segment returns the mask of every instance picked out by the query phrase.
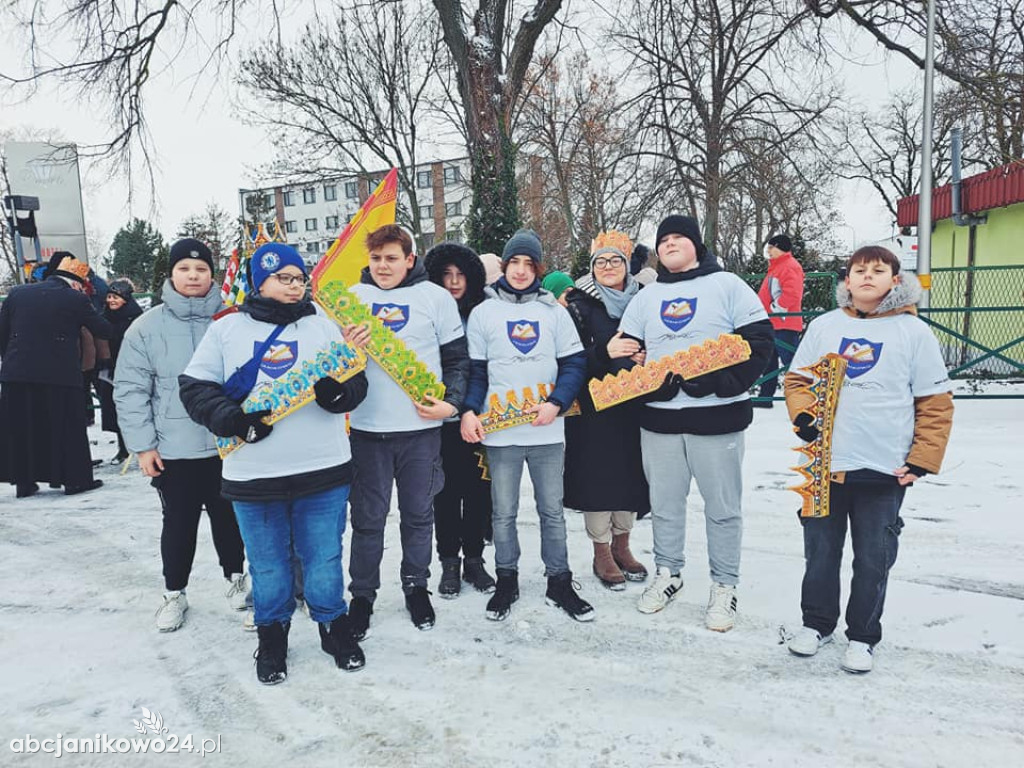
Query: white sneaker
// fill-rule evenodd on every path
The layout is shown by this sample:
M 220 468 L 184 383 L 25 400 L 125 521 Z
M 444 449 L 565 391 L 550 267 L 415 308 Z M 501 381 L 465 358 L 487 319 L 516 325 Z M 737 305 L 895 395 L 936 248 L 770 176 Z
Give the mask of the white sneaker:
M 643 592 L 637 604 L 637 608 L 641 613 L 650 614 L 663 610 L 683 587 L 683 580 L 681 575 L 672 575 L 667 567 L 658 567 L 656 575 L 652 582 Z
M 177 630 L 183 625 L 188 607 L 188 603 L 185 593 L 180 591 L 171 591 L 164 594 L 164 603 L 156 613 L 156 626 L 160 632 L 171 632 Z
M 707 628 L 712 631 L 725 632 L 733 628 L 735 622 L 737 603 L 736 586 L 713 583 L 711 587 L 709 601 L 705 617 L 705 623 Z
M 866 643 L 858 641 L 850 641 L 841 664 L 842 669 L 848 672 L 858 674 L 866 673 L 871 671 L 873 667 L 873 647 Z
M 803 627 L 788 641 L 788 648 L 790 652 L 797 656 L 806 657 L 814 656 L 822 646 L 829 644 L 833 642 L 833 634 L 822 637 L 820 633 L 815 630 L 808 627 Z
M 255 632 L 257 628 L 256 627 L 254 617 L 254 609 L 248 609 L 243 620 L 243 630 L 249 632 Z
M 225 595 L 231 608 L 237 611 L 242 611 L 249 607 L 251 591 L 251 584 L 247 574 L 237 573 L 231 575 L 228 589 Z

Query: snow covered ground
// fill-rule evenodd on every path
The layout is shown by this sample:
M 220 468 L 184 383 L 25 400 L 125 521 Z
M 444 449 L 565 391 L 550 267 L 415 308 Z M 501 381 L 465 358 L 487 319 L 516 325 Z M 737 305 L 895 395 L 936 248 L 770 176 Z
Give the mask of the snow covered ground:
M 292 628 L 288 681 L 271 689 L 256 682 L 252 657 L 256 637 L 241 630 L 241 614 L 229 612 L 205 522 L 189 594 L 191 612 L 183 630 L 161 636 L 152 625 L 162 590 L 158 498 L 134 467 L 126 476 L 104 467 L 104 489 L 71 499 L 50 491 L 16 502 L 12 486 L 0 487 L 0 766 L 49 764 L 53 755 L 13 753 L 12 739 L 76 737 L 140 738 L 133 724 L 147 707 L 181 740 L 220 739 L 220 751 L 203 760 L 241 766 L 603 766 L 987 766 L 1024 766 L 1024 480 L 1020 474 L 1024 401 L 959 401 L 945 472 L 912 488 L 902 513 L 906 520 L 873 674 L 855 678 L 838 669 L 845 640 L 807 661 L 791 656 L 779 642 L 780 624 L 798 625 L 802 551 L 796 496 L 784 488 L 794 480 L 784 408 L 758 412 L 747 435 L 744 561 L 737 627 L 723 636 L 704 630 L 702 620 L 708 585 L 700 496 L 692 494 L 685 593 L 662 614 L 643 616 L 633 607 L 642 587 L 615 594 L 600 587 L 590 573 L 590 550 L 580 514 L 568 513 L 571 563 L 598 615 L 592 624 L 577 624 L 545 604 L 536 515 L 528 487 L 520 511 L 522 598 L 505 624 L 484 620 L 485 596 L 467 592 L 455 601 L 436 600 L 438 626 L 426 634 L 412 628 L 398 586 L 398 524 L 391 518 L 383 575 L 364 671 L 346 675 L 320 650 L 315 625 L 298 615 Z M 165 765 L 199 756 L 83 754 L 60 758 L 71 765 Z M 640 522 L 635 535 L 636 552 L 651 565 L 651 524 Z M 97 458 L 117 451 L 107 436 L 95 431 Z

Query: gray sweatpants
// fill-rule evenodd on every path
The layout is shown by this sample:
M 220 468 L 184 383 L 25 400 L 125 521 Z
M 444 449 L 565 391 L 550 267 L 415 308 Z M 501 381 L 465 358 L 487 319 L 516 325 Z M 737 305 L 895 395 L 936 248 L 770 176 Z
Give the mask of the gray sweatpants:
M 677 573 L 685 566 L 686 502 L 692 478 L 696 481 L 704 502 L 710 575 L 714 581 L 726 585 L 738 585 L 742 531 L 742 462 L 744 450 L 744 433 L 740 432 L 709 436 L 682 434 L 662 434 L 641 429 L 641 440 L 644 471 L 650 487 L 655 564 Z

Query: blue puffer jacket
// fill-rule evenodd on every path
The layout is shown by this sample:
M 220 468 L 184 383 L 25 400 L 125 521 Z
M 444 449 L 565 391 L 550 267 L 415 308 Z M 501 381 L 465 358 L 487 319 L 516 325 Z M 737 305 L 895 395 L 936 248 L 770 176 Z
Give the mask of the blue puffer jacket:
M 208 430 L 190 419 L 179 397 L 178 376 L 183 373 L 216 313 L 222 306 L 219 286 L 214 284 L 205 297 L 188 298 L 176 292 L 168 279 L 162 293 L 164 303 L 146 312 L 134 322 L 125 334 L 116 366 L 114 396 L 120 428 L 128 449 L 135 453 L 156 449 L 164 459 L 197 459 L 216 455 L 215 438 Z

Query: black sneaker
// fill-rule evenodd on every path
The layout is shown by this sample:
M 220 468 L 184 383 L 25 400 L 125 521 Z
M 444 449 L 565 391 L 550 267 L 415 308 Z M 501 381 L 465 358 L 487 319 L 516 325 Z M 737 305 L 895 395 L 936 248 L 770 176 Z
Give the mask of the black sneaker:
M 257 676 L 260 682 L 269 685 L 274 685 L 284 681 L 287 676 L 287 667 L 286 663 L 288 640 L 289 624 L 276 623 L 269 625 L 257 627 L 259 645 L 255 653 Z
M 560 608 L 577 621 L 591 621 L 595 616 L 594 609 L 590 604 L 580 598 L 576 591 L 579 587 L 573 582 L 571 573 L 560 574 L 560 575 L 548 578 L 548 586 L 546 594 L 546 601 L 549 605 Z
M 448 599 L 452 599 L 459 596 L 461 590 L 460 569 L 461 562 L 459 557 L 441 559 L 442 569 L 442 573 L 438 588 L 439 595 L 443 598 Z
M 478 591 L 484 593 L 492 593 L 495 589 L 495 581 L 486 570 L 484 566 L 485 560 L 481 557 L 475 558 L 466 558 L 463 567 L 463 579 L 469 583 Z
M 486 618 L 493 621 L 504 621 L 510 613 L 512 604 L 519 600 L 518 575 L 517 571 L 498 569 L 497 574 L 497 584 L 494 594 L 488 602 L 486 608 Z
M 412 587 L 405 597 L 405 602 L 413 624 L 420 630 L 425 631 L 432 629 L 435 623 L 435 613 L 429 598 L 429 591 L 424 587 Z
M 75 495 L 97 489 L 103 486 L 103 481 L 99 479 L 94 479 L 90 484 L 79 486 L 65 486 L 65 495 Z
M 39 486 L 36 482 L 32 482 L 25 484 L 16 484 L 16 498 L 26 498 L 36 494 L 39 490 Z
M 370 618 L 373 612 L 373 606 L 370 600 L 361 596 L 355 596 L 350 602 L 348 608 L 348 622 L 351 635 L 355 641 L 359 642 L 364 640 L 369 636 Z
M 348 615 L 341 615 L 330 623 L 320 623 L 319 628 L 322 649 L 334 658 L 338 668 L 348 671 L 356 671 L 365 667 L 365 655 L 352 635 Z

